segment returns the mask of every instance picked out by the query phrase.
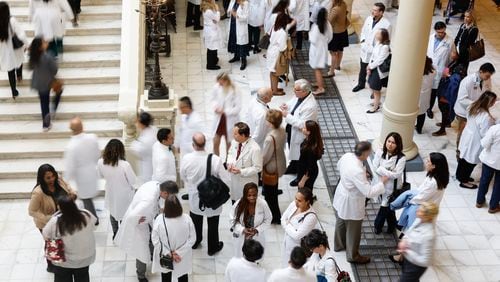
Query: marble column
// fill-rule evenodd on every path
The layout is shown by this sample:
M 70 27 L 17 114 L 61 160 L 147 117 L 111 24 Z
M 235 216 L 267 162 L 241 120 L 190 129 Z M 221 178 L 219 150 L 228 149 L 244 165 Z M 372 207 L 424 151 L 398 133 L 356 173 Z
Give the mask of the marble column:
M 349 19 L 350 24 L 348 27 L 348 34 L 350 35 L 354 33 L 355 33 L 354 27 L 352 24 L 352 11 L 353 1 L 355 0 L 344 0 L 344 1 L 346 4 L 348 13 L 347 16 L 348 21 Z
M 434 0 L 401 0 L 400 3 L 396 28 L 391 39 L 392 59 L 386 98 L 383 107 L 383 119 L 381 133 L 378 141 L 379 147 L 383 143 L 387 134 L 394 131 L 402 135 L 404 150 L 406 158 L 410 160 L 418 156 L 418 149 L 413 140 L 414 128 L 416 117 L 418 113 L 418 104 L 428 41 L 432 20 Z

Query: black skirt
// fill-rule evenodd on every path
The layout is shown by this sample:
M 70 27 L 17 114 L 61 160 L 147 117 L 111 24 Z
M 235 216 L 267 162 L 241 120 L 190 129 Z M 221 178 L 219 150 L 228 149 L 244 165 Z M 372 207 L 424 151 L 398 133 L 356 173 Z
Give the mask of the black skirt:
M 342 52 L 344 48 L 345 47 L 349 46 L 348 34 L 347 30 L 341 33 L 333 33 L 332 39 L 329 43 L 328 46 L 328 50 L 333 52 L 337 52 L 338 51 Z
M 372 69 L 370 74 L 368 78 L 368 83 L 370 87 L 370 89 L 377 91 L 379 91 L 383 88 L 381 87 L 387 87 L 388 77 L 384 78 L 385 79 L 380 79 L 377 68 L 373 69 Z

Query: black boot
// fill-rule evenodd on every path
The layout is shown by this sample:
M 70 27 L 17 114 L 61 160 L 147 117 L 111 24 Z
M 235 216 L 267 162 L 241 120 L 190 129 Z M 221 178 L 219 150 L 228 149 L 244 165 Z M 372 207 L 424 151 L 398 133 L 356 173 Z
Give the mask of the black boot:
M 241 61 L 242 60 L 240 68 L 240 70 L 245 70 L 247 63 L 246 57 L 242 57 Z

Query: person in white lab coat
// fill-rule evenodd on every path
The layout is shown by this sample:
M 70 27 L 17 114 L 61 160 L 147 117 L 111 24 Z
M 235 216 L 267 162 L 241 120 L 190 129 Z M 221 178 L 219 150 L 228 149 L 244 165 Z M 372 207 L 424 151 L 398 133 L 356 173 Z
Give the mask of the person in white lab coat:
M 192 142 L 192 137 L 195 132 L 204 132 L 203 125 L 203 121 L 201 117 L 196 110 L 194 111 L 191 99 L 187 96 L 179 98 L 178 106 L 181 116 L 181 120 L 179 124 L 176 128 L 176 132 L 175 136 L 174 145 L 180 155 L 180 161 L 182 161 L 182 157 L 187 154 L 193 151 Z
M 297 51 L 302 49 L 302 44 L 303 40 L 304 32 L 308 32 L 310 28 L 310 0 L 290 0 L 289 9 L 292 15 L 292 18 L 296 20 L 296 47 Z
M 304 267 L 304 268 L 316 274 L 318 281 L 335 282 L 337 281 L 337 270 L 336 263 L 333 252 L 330 249 L 328 239 L 326 232 L 318 229 L 313 229 L 308 235 L 304 237 L 303 241 L 305 246 L 313 253 Z
M 67 20 L 75 20 L 75 17 L 71 8 L 67 0 L 31 0 L 29 5 L 30 17 L 33 24 L 35 37 L 41 37 L 49 43 L 48 51 L 53 54 L 53 56 L 57 57 L 59 53 L 63 53 L 63 37 L 65 33 L 65 25 Z
M 133 198 L 135 190 L 134 186 L 136 183 L 136 176 L 130 164 L 125 159 L 125 151 L 123 143 L 117 139 L 113 139 L 108 142 L 103 152 L 102 158 L 98 160 L 97 168 L 99 176 L 105 179 L 105 206 L 109 211 L 114 240 L 119 227 L 119 223 L 122 219 Z
M 192 245 L 195 241 L 196 237 L 193 223 L 191 219 L 187 214 L 183 214 L 182 206 L 176 195 L 169 195 L 165 200 L 165 204 L 162 212 L 155 218 L 151 234 L 151 240 L 154 247 L 152 267 L 152 273 L 161 272 L 161 282 L 169 282 L 173 281 L 188 282 L 188 276 L 192 271 Z M 173 259 L 173 270 L 163 268 L 160 263 L 160 256 L 171 256 Z
M 249 14 L 248 21 L 249 43 L 249 47 L 253 49 L 253 55 L 262 52 L 258 45 L 260 38 L 260 28 L 264 25 L 265 9 L 265 0 L 249 0 Z
M 203 16 L 203 36 L 205 48 L 207 48 L 207 61 L 206 68 L 209 70 L 217 70 L 221 68 L 218 64 L 219 59 L 217 54 L 217 50 L 221 48 L 222 44 L 221 30 L 218 24 L 220 20 L 220 13 L 218 5 L 215 2 L 215 0 L 202 0 L 201 9 Z
M 274 96 L 282 96 L 286 94 L 283 89 L 278 87 L 279 80 L 279 76 L 276 72 L 276 65 L 279 59 L 281 53 L 287 49 L 287 37 L 288 39 L 287 29 L 289 17 L 286 13 L 279 13 L 275 19 L 276 19 L 275 23 L 271 26 L 270 35 L 270 43 L 266 55 L 266 67 L 270 74 L 270 85 Z
M 233 126 L 233 135 L 234 139 L 231 144 L 227 158 L 227 169 L 231 176 L 231 183 L 230 187 L 231 191 L 231 199 L 233 203 L 238 200 L 243 196 L 243 186 L 249 182 L 258 183 L 259 178 L 258 174 L 262 169 L 262 154 L 259 146 L 250 136 L 250 129 L 246 123 L 238 122 Z
M 373 48 L 371 56 L 368 64 L 366 68 L 366 72 L 368 76 L 368 83 L 373 95 L 374 100 L 371 109 L 365 111 L 370 114 L 377 112 L 380 108 L 381 100 L 381 91 L 382 87 L 387 87 L 389 71 L 385 72 L 381 71 L 380 67 L 391 54 L 390 48 L 390 44 L 389 33 L 387 29 L 382 28 L 376 31 L 375 38 L 376 43 Z
M 259 146 L 262 150 L 265 139 L 267 135 L 271 129 L 267 126 L 266 117 L 267 113 L 269 110 L 269 104 L 273 96 L 271 88 L 261 88 L 257 91 L 256 98 L 252 100 L 249 106 L 244 120 L 248 125 L 250 129 L 251 136 Z
M 371 10 L 371 16 L 367 17 L 363 25 L 360 37 L 360 42 L 361 46 L 360 51 L 360 68 L 357 85 L 352 89 L 353 92 L 357 92 L 365 88 L 367 74 L 366 70 L 372 54 L 375 43 L 375 33 L 378 29 L 383 28 L 387 29 L 390 35 L 391 31 L 391 23 L 384 16 L 386 6 L 379 2 L 374 4 Z
M 177 176 L 176 166 L 176 162 L 174 154 L 172 150 L 172 146 L 174 141 L 174 136 L 170 129 L 166 128 L 162 128 L 158 130 L 157 137 L 158 141 L 154 143 L 152 150 L 152 161 L 153 171 L 152 180 L 162 183 L 168 180 L 176 182 Z
M 265 231 L 269 228 L 272 218 L 271 212 L 265 200 L 259 197 L 258 196 L 258 187 L 256 183 L 251 182 L 244 185 L 243 196 L 233 204 L 232 209 L 229 214 L 230 223 L 232 227 L 230 229 L 233 234 L 235 250 L 235 257 L 241 257 L 242 253 L 242 247 L 245 240 L 254 239 L 265 245 Z
M 488 191 L 488 188 L 493 177 L 495 175 L 489 206 L 488 212 L 492 214 L 500 211 L 500 158 L 497 156 L 500 156 L 500 123 L 489 128 L 485 136 L 481 140 L 481 144 L 484 149 L 482 151 L 479 157 L 482 163 L 482 172 L 476 202 L 476 207 L 480 208 L 485 205 L 486 200 L 485 196 Z
M 247 60 L 246 58 L 249 54 L 249 45 L 248 25 L 249 7 L 248 1 L 244 0 L 231 0 L 227 12 L 230 16 L 230 19 L 228 29 L 229 33 L 228 40 L 228 52 L 234 54 L 234 57 L 228 63 L 233 63 L 241 60 L 240 70 L 244 70 L 247 64 Z
M 281 269 L 274 270 L 268 278 L 267 282 L 284 282 L 282 281 L 291 282 L 313 282 L 317 281 L 317 280 L 313 273 L 310 272 L 303 268 L 307 261 L 307 257 L 305 251 L 301 247 L 295 246 L 291 251 L 288 262 L 288 267 Z
M 370 257 L 359 255 L 359 247 L 361 236 L 361 228 L 363 219 L 365 215 L 365 199 L 375 197 L 381 194 L 385 191 L 384 184 L 389 180 L 388 176 L 380 176 L 377 184 L 371 185 L 368 179 L 366 168 L 363 163 L 368 159 L 372 152 L 372 148 L 370 143 L 366 141 L 362 141 L 357 143 L 354 149 L 354 153 L 347 153 L 342 156 L 337 164 L 340 176 L 340 181 L 336 189 L 333 201 L 334 212 L 336 218 L 335 229 L 334 252 L 345 250 L 347 261 L 352 263 L 365 264 L 370 262 Z
M 186 18 L 186 22 L 185 26 L 186 28 L 194 25 L 193 29 L 196 31 L 199 30 L 203 29 L 203 26 L 201 26 L 200 21 L 200 15 L 201 17 L 200 8 L 201 0 L 188 0 L 187 3 L 187 8 L 186 13 L 187 11 Z
M 479 71 L 468 75 L 460 82 L 460 84 L 454 109 L 456 115 L 456 119 L 458 123 L 457 136 L 457 159 L 459 159 L 460 152 L 459 151 L 461 136 L 467 122 L 467 110 L 469 106 L 481 96 L 481 94 L 492 89 L 491 77 L 495 72 L 494 66 L 490 63 L 485 63 L 480 66 Z
M 274 8 L 275 8 L 277 4 L 281 1 L 286 1 L 284 0 L 264 0 L 265 9 L 264 14 L 264 32 L 269 35 L 272 28 L 274 24 L 275 18 L 276 17 L 272 17 Z
M 453 38 L 447 35 L 446 30 L 446 25 L 443 21 L 439 21 L 434 24 L 434 30 L 435 32 L 431 34 L 429 39 L 427 51 L 427 56 L 431 58 L 436 70 L 436 74 L 433 82 L 429 106 L 427 110 L 427 116 L 432 119 L 434 116 L 432 109 L 434 106 L 437 94 L 439 83 L 443 75 L 445 69 L 451 61 L 450 59 L 451 53 L 454 48 Z
M 95 209 L 94 204 L 92 199 L 97 195 L 97 181 L 98 177 L 97 168 L 97 163 L 101 154 L 99 147 L 97 136 L 93 134 L 88 134 L 83 132 L 83 125 L 81 119 L 75 116 L 70 123 L 70 128 L 73 135 L 66 148 L 64 156 L 66 169 L 64 174 L 66 181 L 73 181 L 76 183 L 77 195 L 82 200 L 85 209 L 89 211 L 95 216 L 97 220 L 96 224 L 100 224 Z
M 456 171 L 456 178 L 460 183 L 460 187 L 468 189 L 474 189 L 479 187 L 475 184 L 471 183 L 471 174 L 476 164 L 480 163 L 479 155 L 482 149 L 481 140 L 483 138 L 490 127 L 495 124 L 495 119 L 490 112 L 490 108 L 494 106 L 497 98 L 496 94 L 487 90 L 480 96 L 478 100 L 472 103 L 468 110 L 467 119 L 467 123 L 462 134 L 459 146 L 460 156 Z
M 418 134 L 422 134 L 422 130 L 424 125 L 426 112 L 429 107 L 429 104 L 431 99 L 431 95 L 433 83 L 436 76 L 437 72 L 430 57 L 426 57 L 424 68 L 424 72 L 421 87 L 419 99 L 419 110 L 416 122 L 415 129 Z
M 9 5 L 5 2 L 1 1 L 0 6 L 0 71 L 4 71 L 8 72 L 9 82 L 13 99 L 15 99 L 20 94 L 17 90 L 16 79 L 19 83 L 22 79 L 22 70 L 24 58 L 24 52 L 29 43 L 28 43 L 24 29 L 10 13 Z M 22 47 L 14 50 L 12 38 L 15 34 L 25 45 Z
M 215 114 L 212 130 L 213 138 L 213 153 L 219 157 L 221 137 L 224 136 L 226 140 L 226 153 L 229 148 L 230 143 L 233 138 L 232 131 L 235 123 L 240 121 L 240 115 L 242 99 L 239 92 L 233 83 L 228 73 L 222 72 L 216 77 L 217 83 L 214 87 L 211 94 L 212 96 L 213 109 Z
M 281 220 L 281 224 L 284 230 L 284 237 L 281 252 L 282 265 L 283 267 L 287 265 L 290 255 L 294 247 L 300 246 L 301 239 L 309 233 L 313 229 L 314 229 L 318 222 L 316 212 L 312 206 L 313 202 L 313 195 L 311 189 L 306 187 L 304 188 L 299 188 L 295 196 L 295 200 L 291 203 L 283 214 Z
M 153 172 L 152 161 L 152 148 L 157 139 L 156 135 L 157 133 L 157 128 L 152 125 L 153 121 L 153 117 L 149 113 L 145 112 L 141 112 L 138 116 L 136 123 L 136 127 L 139 132 L 137 140 L 133 141 L 130 148 L 133 153 L 140 159 L 140 171 L 139 176 L 140 180 L 140 184 L 150 181 L 152 177 Z
M 227 264 L 224 276 L 225 282 L 265 282 L 266 270 L 260 266 L 257 262 L 263 257 L 264 251 L 262 244 L 257 241 L 253 239 L 248 239 L 244 241 L 241 251 L 243 253 L 243 257 L 235 257 L 231 258 Z
M 318 106 L 313 94 L 312 93 L 312 88 L 309 82 L 304 79 L 295 80 L 294 87 L 295 98 L 293 98 L 287 103 L 280 106 L 286 123 L 287 141 L 289 148 L 289 155 L 290 163 L 285 174 L 297 174 L 297 162 L 300 157 L 300 145 L 306 137 L 301 130 L 305 127 L 305 122 L 309 120 L 316 121 L 318 120 Z M 300 178 L 295 181 L 300 181 Z
M 205 150 L 205 146 L 206 140 L 204 135 L 198 132 L 193 135 L 193 146 L 194 152 L 185 155 L 180 167 L 180 175 L 188 191 L 189 195 L 190 216 L 194 223 L 196 234 L 196 240 L 192 247 L 193 249 L 197 249 L 202 241 L 203 217 L 207 217 L 208 231 L 208 256 L 214 255 L 222 249 L 224 245 L 222 241 L 219 241 L 219 235 L 218 231 L 219 223 L 219 217 L 222 211 L 222 206 L 216 209 L 206 208 L 201 211 L 199 203 L 200 202 L 197 187 L 206 177 L 207 169 L 208 154 Z M 216 177 L 220 178 L 226 185 L 230 183 L 230 177 L 223 165 L 223 161 L 216 155 L 211 155 L 211 174 Z
M 158 204 L 158 198 L 166 199 L 170 195 L 174 195 L 178 193 L 178 189 L 177 185 L 171 185 L 172 182 L 168 181 L 161 184 L 155 181 L 150 181 L 143 184 L 136 192 L 131 203 L 126 212 L 115 239 L 116 245 L 129 256 L 136 259 L 136 270 L 137 276 L 140 282 L 147 281 L 146 274 L 146 270 L 147 264 L 151 263 L 151 256 L 153 252 L 153 246 L 151 243 L 151 232 L 154 220 L 160 210 Z
M 325 93 L 324 82 L 322 74 L 322 70 L 327 67 L 328 55 L 328 45 L 331 40 L 333 35 L 333 31 L 331 25 L 327 19 L 327 10 L 324 8 L 322 8 L 318 11 L 316 23 L 314 23 L 309 34 L 310 47 L 309 50 L 309 63 L 310 67 L 314 70 L 316 81 L 318 88 L 312 93 L 315 95 L 321 95 Z

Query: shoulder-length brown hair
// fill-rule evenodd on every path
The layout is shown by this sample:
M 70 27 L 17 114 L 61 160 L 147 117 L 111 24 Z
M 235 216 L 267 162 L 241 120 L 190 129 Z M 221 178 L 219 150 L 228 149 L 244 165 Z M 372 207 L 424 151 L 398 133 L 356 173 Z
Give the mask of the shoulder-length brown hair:
M 310 133 L 301 145 L 301 150 L 311 150 L 319 160 L 322 156 L 324 152 L 324 146 L 323 141 L 321 135 L 319 124 L 315 121 L 311 120 L 307 120 L 305 124 L 306 129 L 310 132 Z
M 117 166 L 120 159 L 121 160 L 125 160 L 125 151 L 123 143 L 120 140 L 116 139 L 112 139 L 106 145 L 102 155 L 103 160 L 103 164 L 106 165 Z
M 493 106 L 497 98 L 496 94 L 490 91 L 485 91 L 479 98 L 479 99 L 472 103 L 469 110 L 469 114 L 470 116 L 474 116 L 479 114 L 482 112 L 486 112 L 491 116 L 489 109 L 489 108 Z
M 171 194 L 165 199 L 164 210 L 163 208 L 164 216 L 167 218 L 175 218 L 181 216 L 183 213 L 183 209 L 181 204 L 179 200 L 175 194 Z

